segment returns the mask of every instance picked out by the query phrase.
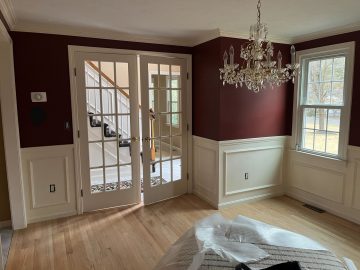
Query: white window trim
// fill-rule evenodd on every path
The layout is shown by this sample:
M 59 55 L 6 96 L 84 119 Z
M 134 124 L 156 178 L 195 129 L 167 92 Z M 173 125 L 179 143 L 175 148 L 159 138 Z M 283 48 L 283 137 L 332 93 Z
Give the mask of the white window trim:
M 304 67 L 300 66 L 301 73 L 295 81 L 294 94 L 293 119 L 291 147 L 297 151 L 303 152 L 327 158 L 343 160 L 347 160 L 347 149 L 349 136 L 350 120 L 353 85 L 354 62 L 355 50 L 355 41 L 333 45 L 314 48 L 297 52 L 296 61 L 301 64 L 304 59 L 324 57 L 329 55 L 340 54 L 346 55 L 346 62 L 344 84 L 344 108 L 341 116 L 339 146 L 339 152 L 338 156 L 329 155 L 313 151 L 309 151 L 301 149 L 298 149 L 297 145 L 300 145 L 301 135 L 302 116 L 300 108 L 301 96 L 301 85 L 304 78 Z

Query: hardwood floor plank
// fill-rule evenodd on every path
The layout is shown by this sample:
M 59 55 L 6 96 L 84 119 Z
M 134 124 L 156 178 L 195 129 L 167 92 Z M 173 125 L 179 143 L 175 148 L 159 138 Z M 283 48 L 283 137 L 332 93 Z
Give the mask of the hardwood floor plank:
M 324 245 L 341 257 L 349 257 L 360 269 L 360 226 L 327 213 L 320 214 L 303 207 L 301 203 L 288 197 L 281 197 L 233 206 L 217 211 L 205 202 L 193 195 L 187 195 L 166 201 L 146 207 L 139 205 L 126 208 L 114 208 L 88 213 L 82 215 L 29 225 L 27 229 L 14 232 L 6 270 L 42 270 L 123 269 L 127 270 L 152 269 L 171 245 L 198 220 L 212 214 L 219 212 L 227 218 L 232 219 L 238 215 L 242 215 L 308 236 Z

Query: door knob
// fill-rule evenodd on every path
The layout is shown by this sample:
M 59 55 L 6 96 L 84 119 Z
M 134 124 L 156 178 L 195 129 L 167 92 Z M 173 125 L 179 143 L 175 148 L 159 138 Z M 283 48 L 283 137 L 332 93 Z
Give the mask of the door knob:
M 149 137 L 145 137 L 143 140 L 146 142 L 149 142 L 151 139 Z
M 136 137 L 132 137 L 131 140 L 133 142 L 140 141 L 140 138 Z

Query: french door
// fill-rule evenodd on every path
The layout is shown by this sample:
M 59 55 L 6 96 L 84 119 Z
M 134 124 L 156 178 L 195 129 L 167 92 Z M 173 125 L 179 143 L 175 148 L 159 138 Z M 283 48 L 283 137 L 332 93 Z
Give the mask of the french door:
M 186 89 L 187 84 L 186 71 L 186 61 L 182 59 L 159 57 L 141 56 L 140 61 L 142 108 L 143 158 L 143 174 L 144 196 L 144 203 L 149 204 L 183 194 L 187 192 L 187 135 L 186 112 Z
M 79 150 L 82 197 L 83 197 L 83 212 L 104 208 L 141 203 L 141 191 L 144 195 L 144 203 L 149 204 L 187 193 L 187 127 L 186 120 L 187 68 L 185 59 L 101 53 L 92 53 L 78 52 L 75 57 L 76 73 L 76 94 L 77 118 L 79 133 Z
M 140 153 L 139 130 L 139 106 L 137 78 L 137 57 L 133 55 L 127 55 L 92 53 L 78 53 L 76 59 L 76 77 L 78 120 L 80 139 L 80 157 L 83 201 L 83 210 L 87 211 L 116 206 L 133 204 L 141 202 L 140 189 Z

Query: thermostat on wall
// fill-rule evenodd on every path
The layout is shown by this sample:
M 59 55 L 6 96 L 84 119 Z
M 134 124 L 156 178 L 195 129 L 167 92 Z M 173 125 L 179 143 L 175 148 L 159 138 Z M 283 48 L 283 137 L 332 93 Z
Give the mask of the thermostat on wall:
M 46 92 L 31 92 L 31 98 L 32 102 L 47 102 L 47 99 Z

